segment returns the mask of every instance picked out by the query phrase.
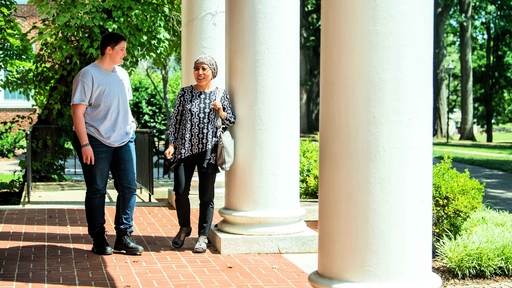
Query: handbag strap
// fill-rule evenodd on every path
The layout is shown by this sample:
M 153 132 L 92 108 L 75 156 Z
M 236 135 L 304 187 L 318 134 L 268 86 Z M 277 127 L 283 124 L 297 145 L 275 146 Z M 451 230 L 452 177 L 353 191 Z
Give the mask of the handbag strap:
M 220 129 L 223 125 L 222 126 L 222 121 L 220 117 L 219 112 L 220 111 L 216 110 L 216 124 L 218 129 Z M 216 100 L 217 101 L 221 102 L 221 88 L 218 87 L 217 91 Z

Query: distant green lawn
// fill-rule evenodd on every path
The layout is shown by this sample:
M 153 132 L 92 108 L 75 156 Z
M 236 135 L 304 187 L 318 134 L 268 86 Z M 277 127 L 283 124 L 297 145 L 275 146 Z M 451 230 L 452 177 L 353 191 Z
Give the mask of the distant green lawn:
M 486 140 L 485 135 L 476 135 L 477 142 L 452 140 L 447 144 L 446 140 L 436 139 L 434 140 L 433 151 L 433 157 L 435 158 L 442 159 L 445 153 L 453 156 L 453 161 L 466 164 L 497 170 L 512 173 L 512 133 L 493 133 L 493 143 L 487 143 Z

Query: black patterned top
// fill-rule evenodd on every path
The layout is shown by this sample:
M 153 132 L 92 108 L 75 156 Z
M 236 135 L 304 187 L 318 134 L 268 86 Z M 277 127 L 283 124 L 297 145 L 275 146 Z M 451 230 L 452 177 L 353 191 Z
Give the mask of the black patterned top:
M 168 132 L 170 144 L 174 144 L 175 151 L 172 159 L 177 160 L 199 153 L 211 148 L 217 144 L 218 140 L 217 134 L 216 119 L 217 114 L 215 109 L 213 109 L 212 104 L 216 99 L 218 88 L 208 91 L 202 91 L 196 90 L 191 86 L 181 87 L 176 99 L 172 115 Z M 227 127 L 234 125 L 236 118 L 227 91 L 223 90 L 220 102 L 222 103 L 223 111 L 227 113 L 227 117 L 221 121 Z M 211 151 L 210 163 L 215 163 L 216 159 L 216 151 Z

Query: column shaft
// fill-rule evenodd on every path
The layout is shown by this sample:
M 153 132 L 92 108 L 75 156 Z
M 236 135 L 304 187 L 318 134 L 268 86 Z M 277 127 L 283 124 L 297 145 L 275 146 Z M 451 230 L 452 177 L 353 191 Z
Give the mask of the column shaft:
M 299 37 L 299 1 L 275 1 L 271 0 L 249 1 L 226 0 L 226 17 L 227 85 L 233 99 L 237 121 L 233 129 L 236 145 L 235 162 L 230 171 L 226 172 L 226 193 L 225 207 L 218 212 L 225 218 L 218 226 L 221 231 L 238 234 L 255 235 L 289 234 L 303 231 L 307 228 L 302 218 L 306 211 L 300 207 L 299 194 Z
M 225 0 L 212 1 L 208 0 L 187 0 L 182 2 L 182 86 L 190 85 L 195 83 L 193 76 L 193 63 L 198 56 L 205 54 L 211 55 L 216 60 L 219 67 L 219 73 L 212 83 L 225 89 Z
M 428 0 L 360 1 L 322 0 L 320 147 L 319 248 L 318 270 L 309 276 L 313 287 L 439 287 L 442 281 L 431 271 L 432 187 L 432 90 L 433 4 Z

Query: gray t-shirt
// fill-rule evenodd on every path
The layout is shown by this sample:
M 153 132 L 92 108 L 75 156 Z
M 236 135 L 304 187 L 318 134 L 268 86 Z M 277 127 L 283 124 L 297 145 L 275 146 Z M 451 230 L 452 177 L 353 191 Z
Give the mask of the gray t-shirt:
M 131 113 L 129 101 L 132 97 L 132 93 L 129 76 L 126 70 L 117 65 L 112 72 L 105 70 L 95 63 L 92 63 L 80 71 L 74 79 L 72 92 L 71 105 L 76 104 L 84 104 L 87 106 L 84 116 L 87 134 L 96 138 L 106 145 L 112 147 L 116 147 L 121 146 L 128 142 L 133 132 L 133 128 L 131 122 Z

